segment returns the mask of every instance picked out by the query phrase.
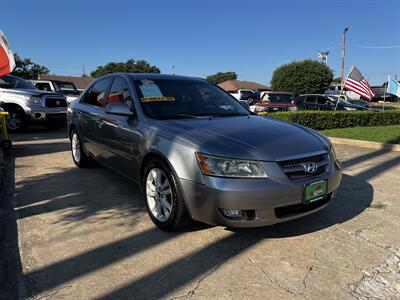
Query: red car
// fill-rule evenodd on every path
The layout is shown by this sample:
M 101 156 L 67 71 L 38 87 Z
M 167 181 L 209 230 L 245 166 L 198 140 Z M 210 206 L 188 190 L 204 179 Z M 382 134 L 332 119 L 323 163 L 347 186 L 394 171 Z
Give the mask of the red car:
M 287 111 L 296 111 L 298 108 L 296 104 L 296 101 L 292 93 L 284 92 L 264 92 L 261 96 L 259 101 L 254 107 L 253 111 L 257 113 L 263 112 L 270 113 L 268 112 Z

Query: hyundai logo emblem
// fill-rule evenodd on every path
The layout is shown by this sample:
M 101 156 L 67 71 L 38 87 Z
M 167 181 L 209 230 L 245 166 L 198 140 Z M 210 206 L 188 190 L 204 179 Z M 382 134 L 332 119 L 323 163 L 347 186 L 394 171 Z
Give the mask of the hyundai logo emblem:
M 308 173 L 315 173 L 318 167 L 318 165 L 316 163 L 312 162 L 304 162 L 306 163 L 301 163 L 301 164 L 303 167 L 305 172 Z

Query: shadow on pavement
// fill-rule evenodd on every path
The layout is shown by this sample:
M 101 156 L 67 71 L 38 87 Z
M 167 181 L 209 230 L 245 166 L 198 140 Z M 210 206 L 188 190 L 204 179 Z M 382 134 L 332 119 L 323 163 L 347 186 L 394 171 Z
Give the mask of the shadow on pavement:
M 217 268 L 223 263 L 262 240 L 273 238 L 280 238 L 301 235 L 320 230 L 346 221 L 355 217 L 367 208 L 373 200 L 373 188 L 366 182 L 350 176 L 344 175 L 343 182 L 337 198 L 330 203 L 327 207 L 318 213 L 301 219 L 264 228 L 233 230 L 231 235 L 199 249 L 183 259 L 179 259 L 145 276 L 139 278 L 128 285 L 104 297 L 108 299 L 123 298 L 158 298 L 164 296 L 183 285 Z M 26 274 L 29 285 L 28 293 L 30 297 L 54 288 L 80 276 L 87 274 L 131 256 L 136 255 L 142 251 L 146 251 L 170 239 L 177 237 L 180 233 L 168 233 L 155 228 L 86 252 L 79 255 L 56 263 L 30 273 Z M 80 214 L 89 216 L 96 210 L 89 206 L 82 206 Z M 144 203 L 135 203 L 135 208 L 144 210 Z M 103 207 L 109 207 L 113 202 L 110 198 L 101 202 L 111 202 L 111 203 Z M 52 209 L 56 201 L 49 204 L 48 209 Z M 191 230 L 202 229 L 201 226 L 187 229 Z M 59 209 L 56 204 L 54 209 Z M 116 200 L 119 197 L 111 197 Z M 136 214 L 132 210 L 130 214 Z M 156 283 L 157 289 L 153 288 Z
M 58 139 L 67 138 L 68 136 L 67 130 L 66 128 L 54 129 L 49 129 L 45 127 L 36 126 L 32 126 L 23 132 L 19 133 L 11 133 L 10 136 L 13 142 L 20 142 L 27 141 L 32 142 L 30 141 L 45 140 Z
M 173 260 L 168 264 L 140 277 L 102 297 L 106 299 L 125 298 L 157 298 L 164 297 L 180 287 L 215 270 L 224 263 L 263 240 L 298 236 L 328 228 L 355 218 L 372 204 L 374 193 L 373 187 L 366 181 L 400 163 L 400 157 L 395 158 L 373 166 L 356 176 L 344 175 L 342 183 L 337 195 L 326 208 L 315 214 L 293 221 L 263 228 L 249 229 L 229 229 L 230 235 L 195 250 L 186 257 Z M 64 213 L 61 222 L 72 223 L 90 218 L 94 214 L 114 208 L 116 214 L 106 217 L 127 219 L 134 224 L 138 214 L 145 211 L 144 201 L 135 185 L 121 177 L 101 167 L 95 167 L 87 170 L 75 169 L 67 169 L 59 173 L 47 174 L 22 180 L 17 187 L 17 218 L 22 218 L 68 208 L 68 213 Z M 67 282 L 148 250 L 164 242 L 179 236 L 182 232 L 172 233 L 164 232 L 155 227 L 132 236 L 87 251 L 76 256 L 65 259 L 25 274 L 28 283 L 27 296 L 32 297 L 67 283 Z M 346 167 L 364 162 L 375 157 L 385 154 L 386 150 L 380 150 L 351 159 L 343 163 Z M 202 230 L 208 227 L 198 224 L 185 231 Z M 23 197 L 18 194 L 21 190 L 30 197 Z

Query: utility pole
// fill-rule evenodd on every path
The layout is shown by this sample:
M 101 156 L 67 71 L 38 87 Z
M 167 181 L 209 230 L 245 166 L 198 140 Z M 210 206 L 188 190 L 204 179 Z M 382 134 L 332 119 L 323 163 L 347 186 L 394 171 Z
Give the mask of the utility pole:
M 341 90 L 343 91 L 344 80 L 344 76 L 345 60 L 345 55 L 346 37 L 346 32 L 348 31 L 349 27 L 346 27 L 343 32 L 342 43 L 342 60 L 341 77 Z

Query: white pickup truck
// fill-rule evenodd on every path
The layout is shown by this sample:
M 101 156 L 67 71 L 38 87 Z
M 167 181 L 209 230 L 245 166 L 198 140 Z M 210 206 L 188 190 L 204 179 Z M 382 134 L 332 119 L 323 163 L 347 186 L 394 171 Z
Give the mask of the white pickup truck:
M 47 91 L 51 91 L 57 93 L 63 94 L 66 97 L 68 104 L 75 100 L 79 98 L 80 93 L 72 82 L 56 80 L 30 80 L 30 81 L 34 86 L 40 90 Z
M 256 100 L 257 102 L 257 97 L 256 93 L 252 90 L 248 89 L 239 89 L 235 92 L 231 92 L 230 94 L 242 103 L 246 105 L 248 108 L 251 104 L 252 106 Z
M 7 75 L 0 77 L 0 107 L 9 113 L 6 121 L 7 127 L 10 131 L 19 131 L 27 127 L 30 123 L 35 122 L 43 123 L 47 126 L 52 127 L 60 127 L 66 124 L 67 101 L 64 95 L 51 92 L 42 91 L 33 86 L 30 82 L 18 77 L 10 75 Z

